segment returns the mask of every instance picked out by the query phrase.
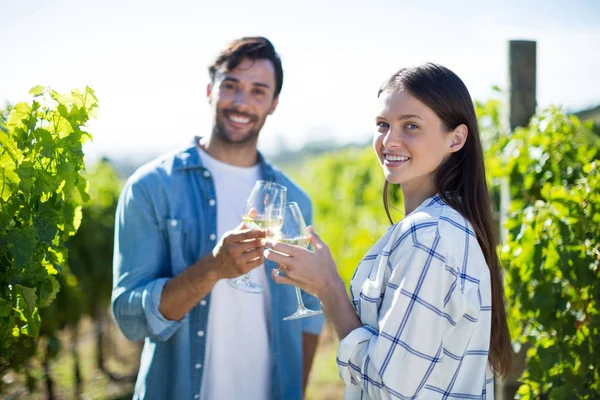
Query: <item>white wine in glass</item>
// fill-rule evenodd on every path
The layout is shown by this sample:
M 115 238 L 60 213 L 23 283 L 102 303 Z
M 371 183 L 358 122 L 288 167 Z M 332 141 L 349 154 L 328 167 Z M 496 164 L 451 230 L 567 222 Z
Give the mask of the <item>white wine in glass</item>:
M 273 232 L 274 233 L 278 232 L 281 227 L 283 223 L 283 217 L 278 215 L 264 216 L 258 216 L 244 215 L 242 219 L 248 228 L 253 229 L 262 229 L 266 230 L 269 236 L 273 236 Z
M 260 180 L 255 183 L 255 185 L 247 201 L 246 208 L 242 219 L 247 227 L 251 229 L 263 229 L 267 231 L 267 236 L 272 237 L 277 234 L 283 223 L 283 213 L 287 198 L 287 188 L 274 182 Z M 250 273 L 247 273 L 240 277 L 228 280 L 228 282 L 231 286 L 243 291 L 251 293 L 260 293 L 264 291 L 264 288 L 250 280 Z
M 283 223 L 278 234 L 275 239 L 280 242 L 302 247 L 307 248 L 310 243 L 310 239 L 308 235 L 306 224 L 299 207 L 297 203 L 293 202 L 289 202 L 285 206 L 283 217 Z M 322 310 L 313 310 L 306 308 L 303 302 L 300 289 L 297 287 L 295 288 L 298 304 L 298 309 L 291 315 L 284 318 L 284 320 L 292 320 L 322 314 Z

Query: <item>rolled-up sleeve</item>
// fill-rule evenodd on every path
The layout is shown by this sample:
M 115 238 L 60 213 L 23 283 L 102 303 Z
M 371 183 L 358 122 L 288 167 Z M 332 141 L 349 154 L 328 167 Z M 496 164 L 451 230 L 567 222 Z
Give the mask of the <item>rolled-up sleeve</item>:
M 438 253 L 439 235 L 427 245 L 409 243 L 398 247 L 390 256 L 388 265 L 382 268 L 390 269 L 383 293 L 361 293 L 360 301 L 374 303 L 380 302 L 380 311 L 377 316 L 378 328 L 366 325 L 353 331 L 340 342 L 337 354 L 337 363 L 340 375 L 347 385 L 357 385 L 373 399 L 414 398 L 424 387 L 443 356 L 442 339 L 448 325 L 454 324 L 461 311 L 460 296 L 455 296 L 456 274 L 446 266 L 443 257 Z
M 150 193 L 144 189 L 142 182 L 135 181 L 127 183 L 120 197 L 116 213 L 115 226 L 113 273 L 112 310 L 117 326 L 129 340 L 135 341 L 149 337 L 163 341 L 171 337 L 180 325 L 180 322 L 166 319 L 159 310 L 162 291 L 167 280 L 168 262 L 164 239 L 161 233 L 161 228 Z

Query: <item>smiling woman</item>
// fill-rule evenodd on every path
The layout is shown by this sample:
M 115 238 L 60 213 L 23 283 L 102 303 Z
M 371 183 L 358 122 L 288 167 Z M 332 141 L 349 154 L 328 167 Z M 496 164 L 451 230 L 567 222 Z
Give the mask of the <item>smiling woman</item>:
M 386 232 L 373 246 L 358 265 L 350 286 L 351 302 L 328 247 L 311 229 L 310 234 L 315 251 L 266 239 L 262 242 L 268 249 L 265 258 L 288 266 L 286 276 L 271 275 L 277 283 L 295 285 L 319 298 L 340 340 L 336 359 L 340 375 L 346 385 L 345 399 L 415 398 L 424 399 L 447 397 L 474 398 L 493 398 L 493 373 L 506 374 L 510 365 L 511 349 L 503 301 L 503 293 L 492 223 L 482 152 L 473 104 L 465 85 L 451 70 L 435 64 L 426 64 L 414 68 L 402 69 L 388 79 L 378 92 L 380 103 L 373 146 L 386 178 L 385 193 L 389 184 L 399 184 L 402 190 L 406 216 Z
M 373 144 L 376 153 L 382 165 L 387 182 L 394 184 L 401 184 L 403 192 L 410 200 L 412 192 L 432 194 L 436 192 L 433 178 L 440 164 L 453 153 L 461 149 L 467 138 L 468 128 L 462 123 L 449 132 L 434 111 L 406 90 L 387 90 L 380 93 L 380 112 L 376 119 L 377 129 Z M 418 204 L 409 204 L 409 209 L 414 209 Z M 417 195 L 416 202 L 420 204 L 421 198 Z

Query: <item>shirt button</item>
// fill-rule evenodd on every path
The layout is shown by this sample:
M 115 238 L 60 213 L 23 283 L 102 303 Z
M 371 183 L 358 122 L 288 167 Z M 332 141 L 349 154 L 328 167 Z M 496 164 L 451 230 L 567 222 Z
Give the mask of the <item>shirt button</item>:
M 197 363 L 196 365 L 195 363 L 195 368 L 198 369 L 199 369 L 203 366 L 199 363 Z
M 194 397 L 194 399 L 199 399 L 199 394 L 195 394 Z
M 212 241 L 216 240 L 216 236 L 213 232 L 209 237 L 211 241 Z
M 210 176 L 210 172 L 207 170 L 205 170 L 203 174 L 205 178 L 206 177 L 208 178 Z
M 200 305 L 202 306 L 206 306 L 207 303 L 206 300 L 201 300 Z
M 216 202 L 214 199 L 210 199 L 209 204 L 211 207 L 215 206 Z
M 197 334 L 199 337 L 203 337 L 204 335 L 204 331 L 201 330 L 197 332 Z
M 176 227 L 178 225 L 178 221 L 176 220 L 171 220 L 171 223 L 170 223 L 172 227 Z

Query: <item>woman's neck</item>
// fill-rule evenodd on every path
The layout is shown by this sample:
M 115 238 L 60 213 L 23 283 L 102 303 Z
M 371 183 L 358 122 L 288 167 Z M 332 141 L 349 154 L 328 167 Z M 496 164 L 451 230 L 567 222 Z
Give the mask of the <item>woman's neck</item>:
M 405 216 L 411 213 L 427 199 L 433 196 L 437 193 L 437 189 L 432 181 L 428 184 L 422 185 L 415 185 L 403 184 L 401 187 L 403 195 L 404 202 Z

